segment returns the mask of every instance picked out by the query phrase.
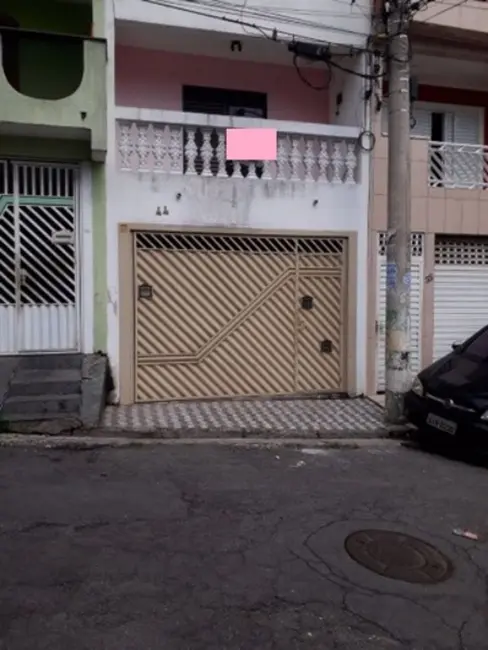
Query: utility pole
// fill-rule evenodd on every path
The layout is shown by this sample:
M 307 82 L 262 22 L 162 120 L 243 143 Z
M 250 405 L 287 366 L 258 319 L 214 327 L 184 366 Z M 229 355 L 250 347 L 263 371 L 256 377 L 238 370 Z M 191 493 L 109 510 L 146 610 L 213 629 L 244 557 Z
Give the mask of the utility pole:
M 385 397 L 386 421 L 391 424 L 399 424 L 403 418 L 403 397 L 410 387 L 410 304 L 411 270 L 410 234 L 411 220 L 410 151 L 410 71 L 408 29 L 410 18 L 410 0 L 389 0 L 388 29 L 389 38 L 387 55 L 388 75 L 388 183 L 386 257 L 387 261 L 386 286 L 386 392 Z

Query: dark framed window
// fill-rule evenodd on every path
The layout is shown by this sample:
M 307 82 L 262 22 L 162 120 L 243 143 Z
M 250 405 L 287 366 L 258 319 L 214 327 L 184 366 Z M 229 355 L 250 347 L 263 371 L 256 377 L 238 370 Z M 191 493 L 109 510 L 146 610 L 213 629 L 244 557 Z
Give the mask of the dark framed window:
M 237 115 L 256 118 L 267 119 L 267 95 L 263 93 L 247 91 L 222 89 L 202 86 L 183 86 L 182 94 L 183 112 L 191 112 L 221 115 Z
M 230 115 L 263 119 L 267 119 L 267 94 L 249 91 L 231 90 L 199 86 L 183 86 L 182 97 L 183 111 L 217 115 Z M 196 139 L 198 150 L 195 163 L 198 171 L 202 168 L 202 161 L 200 151 L 203 140 L 203 133 L 197 128 Z M 233 176 L 236 163 L 228 160 L 225 164 L 226 173 L 229 177 Z M 219 136 L 215 129 L 211 137 L 211 145 L 215 153 L 218 143 Z M 212 174 L 217 175 L 220 164 L 215 155 L 211 163 Z M 249 165 L 239 162 L 241 174 L 245 177 L 249 174 Z M 264 172 L 262 163 L 256 163 L 256 175 L 260 178 Z M 185 155 L 184 162 L 184 169 L 188 168 Z M 185 131 L 184 135 L 185 145 L 187 136 Z
M 2 63 L 5 75 L 10 85 L 18 91 L 20 90 L 19 50 L 19 35 L 16 31 L 19 27 L 17 21 L 9 15 L 0 13 L 0 30 L 2 38 Z

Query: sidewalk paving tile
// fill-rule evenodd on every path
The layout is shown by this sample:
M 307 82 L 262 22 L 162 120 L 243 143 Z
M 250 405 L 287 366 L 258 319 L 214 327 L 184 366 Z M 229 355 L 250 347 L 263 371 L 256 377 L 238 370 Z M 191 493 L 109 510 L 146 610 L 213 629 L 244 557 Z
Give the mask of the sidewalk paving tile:
M 314 437 L 355 434 L 361 437 L 377 436 L 388 433 L 383 421 L 383 408 L 366 397 L 346 399 L 249 400 L 170 402 L 107 407 L 103 417 L 102 430 L 119 430 L 146 433 L 190 431 L 221 433 L 232 431 L 238 435 L 250 436 L 254 433 L 284 435 L 295 434 Z

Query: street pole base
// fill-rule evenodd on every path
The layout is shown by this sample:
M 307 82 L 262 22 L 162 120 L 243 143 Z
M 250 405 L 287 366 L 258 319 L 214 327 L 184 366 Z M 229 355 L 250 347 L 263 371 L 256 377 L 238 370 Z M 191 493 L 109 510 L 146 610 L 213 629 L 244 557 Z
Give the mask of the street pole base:
M 402 425 L 406 423 L 406 419 L 404 409 L 404 401 L 405 393 L 386 390 L 385 393 L 385 423 L 391 425 Z

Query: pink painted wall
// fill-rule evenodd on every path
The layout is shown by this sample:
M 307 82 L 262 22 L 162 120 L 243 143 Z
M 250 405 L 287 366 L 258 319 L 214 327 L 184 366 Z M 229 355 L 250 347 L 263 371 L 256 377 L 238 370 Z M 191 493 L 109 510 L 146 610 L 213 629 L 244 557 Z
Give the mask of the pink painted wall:
M 116 52 L 116 105 L 182 111 L 182 85 L 197 85 L 268 93 L 268 119 L 326 123 L 329 117 L 329 100 L 327 91 L 318 91 L 308 87 L 300 80 L 296 71 L 292 66 L 233 61 L 215 58 L 174 53 L 123 46 L 118 46 Z M 303 73 L 312 84 L 319 87 L 324 84 L 325 71 L 306 69 Z

